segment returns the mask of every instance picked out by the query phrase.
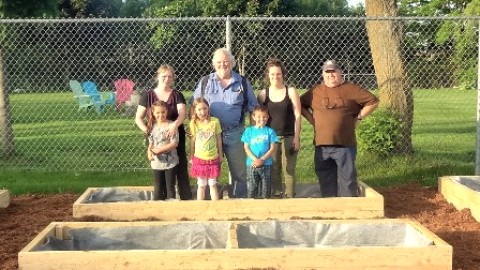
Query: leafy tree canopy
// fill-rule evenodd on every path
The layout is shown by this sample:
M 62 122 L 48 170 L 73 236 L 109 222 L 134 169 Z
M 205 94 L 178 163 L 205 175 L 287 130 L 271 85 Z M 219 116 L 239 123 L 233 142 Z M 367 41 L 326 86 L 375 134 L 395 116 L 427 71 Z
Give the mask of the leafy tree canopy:
M 59 15 L 58 4 L 58 0 L 34 0 L 36 1 L 28 0 L 0 0 L 0 12 L 2 17 L 7 18 L 22 18 L 45 17 L 56 17 Z
M 296 0 L 291 2 L 291 6 L 284 15 L 292 15 L 315 16 L 322 16 L 349 15 L 350 11 L 348 5 L 348 0 Z
M 152 0 L 148 8 L 147 15 L 154 17 L 185 17 L 208 16 L 255 16 L 260 15 L 264 16 L 293 15 L 316 16 L 348 15 L 350 11 L 347 0 L 252 0 L 158 0 L 156 1 Z
M 122 0 L 59 0 L 59 8 L 63 17 L 119 17 L 121 8 L 123 4 Z
M 401 0 L 399 3 L 399 14 L 409 16 L 434 16 L 453 15 L 457 15 L 462 14 L 464 10 L 467 6 L 473 0 Z
M 278 15 L 281 8 L 285 6 L 288 1 L 284 0 L 275 0 L 271 1 L 267 0 L 159 0 L 157 1 L 151 1 L 147 11 L 148 16 L 157 17 L 185 17 L 208 16 L 243 16 L 266 15 Z
M 12 18 L 40 17 L 65 17 L 69 18 L 88 17 L 140 17 L 144 16 L 155 17 L 185 17 L 208 16 L 294 16 L 330 16 L 359 15 L 360 11 L 349 7 L 347 0 L 0 0 L 0 16 Z
M 149 1 L 147 0 L 124 0 L 120 12 L 120 17 L 142 17 L 142 15 L 146 9 L 148 5 Z

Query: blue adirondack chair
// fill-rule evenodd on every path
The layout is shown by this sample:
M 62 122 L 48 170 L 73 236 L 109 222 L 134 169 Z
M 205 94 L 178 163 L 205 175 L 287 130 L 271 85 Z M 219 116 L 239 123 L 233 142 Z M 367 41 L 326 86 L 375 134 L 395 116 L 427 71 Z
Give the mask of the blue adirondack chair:
M 74 94 L 74 96 L 77 101 L 79 107 L 79 111 L 82 110 L 87 110 L 92 107 L 95 107 L 98 114 L 102 112 L 104 103 L 100 102 L 97 102 L 92 96 L 85 93 L 83 88 L 81 84 L 76 80 L 71 80 L 69 83 L 70 87 Z
M 107 105 L 114 105 L 115 103 L 115 94 L 111 92 L 99 92 L 98 89 L 97 85 L 92 81 L 85 81 L 81 83 L 82 87 L 87 95 L 90 95 L 94 103 L 99 104 L 98 109 L 101 112 L 99 113 L 103 112 L 104 106 Z M 104 95 L 108 95 L 108 98 L 105 98 Z

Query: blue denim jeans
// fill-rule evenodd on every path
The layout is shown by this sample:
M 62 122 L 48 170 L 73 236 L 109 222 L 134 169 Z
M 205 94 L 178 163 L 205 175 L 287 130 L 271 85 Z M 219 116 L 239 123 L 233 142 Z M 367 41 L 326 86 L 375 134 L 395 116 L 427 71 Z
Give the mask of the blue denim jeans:
M 358 190 L 357 173 L 355 165 L 355 162 L 357 150 L 355 146 L 349 147 L 316 146 L 314 159 L 315 165 L 315 170 L 320 186 L 322 197 L 358 197 Z
M 244 130 L 244 128 L 241 124 L 239 126 L 231 128 L 226 127 L 222 127 L 222 135 L 223 151 L 226 157 L 228 164 L 231 181 L 232 195 L 236 198 L 246 198 L 247 193 L 246 178 L 246 154 L 244 148 L 244 143 L 240 140 Z
M 247 198 L 271 198 L 271 165 L 265 165 L 261 167 L 255 168 L 251 166 L 247 168 Z

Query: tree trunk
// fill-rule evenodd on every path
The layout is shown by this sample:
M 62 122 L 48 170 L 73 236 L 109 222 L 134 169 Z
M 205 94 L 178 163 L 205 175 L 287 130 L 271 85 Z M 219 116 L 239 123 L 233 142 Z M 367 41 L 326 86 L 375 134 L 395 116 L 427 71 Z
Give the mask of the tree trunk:
M 402 124 L 400 132 L 401 136 L 400 140 L 397 144 L 394 151 L 398 153 L 409 153 L 413 152 L 412 139 L 413 111 L 414 106 L 413 99 L 413 93 L 407 79 L 401 51 L 402 37 L 402 28 L 400 22 L 396 20 L 374 20 L 367 20 L 366 25 L 373 61 L 377 82 L 379 89 L 380 106 L 391 111 Z M 394 17 L 398 14 L 395 0 L 366 0 L 366 13 L 367 17 Z
M 3 152 L 4 156 L 8 157 L 13 155 L 15 150 L 14 143 L 14 139 L 12 126 L 11 119 L 11 113 L 9 99 L 8 91 L 4 88 L 3 63 L 3 48 L 0 48 L 0 130 L 2 134 L 2 144 Z

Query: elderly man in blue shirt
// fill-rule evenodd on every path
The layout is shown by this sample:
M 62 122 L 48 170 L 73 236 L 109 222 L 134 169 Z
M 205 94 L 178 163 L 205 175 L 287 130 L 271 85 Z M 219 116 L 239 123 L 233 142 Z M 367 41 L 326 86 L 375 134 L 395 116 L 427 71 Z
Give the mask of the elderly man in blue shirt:
M 248 80 L 232 70 L 236 64 L 235 57 L 225 48 L 221 48 L 214 51 L 212 62 L 215 72 L 203 77 L 198 83 L 192 98 L 203 97 L 209 102 L 211 115 L 219 119 L 222 129 L 222 134 L 223 150 L 228 163 L 232 188 L 232 195 L 236 198 L 246 198 L 246 156 L 241 138 L 244 130 L 244 121 L 246 113 L 252 111 L 254 107 L 258 104 L 252 86 Z

